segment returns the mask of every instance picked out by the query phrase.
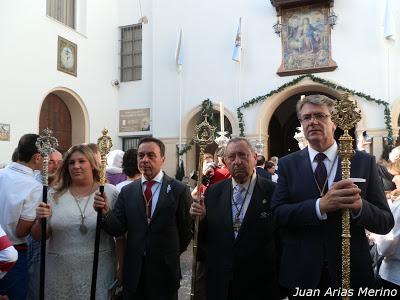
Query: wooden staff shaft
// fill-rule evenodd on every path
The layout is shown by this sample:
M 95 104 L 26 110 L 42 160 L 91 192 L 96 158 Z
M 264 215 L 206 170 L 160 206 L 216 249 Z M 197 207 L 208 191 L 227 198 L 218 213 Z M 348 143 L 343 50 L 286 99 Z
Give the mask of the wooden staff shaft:
M 193 247 L 192 269 L 191 285 L 190 300 L 194 300 L 196 288 L 197 270 L 197 260 L 198 240 L 199 222 L 199 218 L 200 217 L 196 216 L 194 224 L 194 231 L 193 244 L 192 249 Z M 202 184 L 203 170 L 203 165 L 204 147 L 200 146 L 200 153 L 198 170 L 199 170 L 197 182 L 197 199 L 198 203 L 201 203 Z
M 92 271 L 91 293 L 90 298 L 91 300 L 95 300 L 96 293 L 97 273 L 98 269 L 99 251 L 100 242 L 101 224 L 102 214 L 101 209 L 98 209 L 97 212 L 96 228 L 95 237 L 94 255 Z M 104 195 L 104 185 L 99 186 L 99 190 L 102 196 Z
M 42 217 L 41 221 L 41 242 L 40 246 L 41 250 L 40 255 L 40 281 L 39 298 L 40 300 L 44 300 L 45 277 L 45 270 L 46 248 L 47 219 Z M 44 203 L 47 203 L 47 195 L 48 187 L 47 185 L 43 185 L 43 191 L 42 198 Z

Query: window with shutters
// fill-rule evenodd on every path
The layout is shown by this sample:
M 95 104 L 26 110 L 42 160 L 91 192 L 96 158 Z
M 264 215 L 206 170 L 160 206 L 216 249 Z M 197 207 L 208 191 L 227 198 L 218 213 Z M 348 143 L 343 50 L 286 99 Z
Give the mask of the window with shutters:
M 134 81 L 142 79 L 142 24 L 137 24 L 135 25 L 125 26 L 121 28 L 121 82 Z
M 142 136 L 124 137 L 123 140 L 123 145 L 122 149 L 123 151 L 127 151 L 129 149 L 138 149 L 138 145 L 140 140 L 143 138 L 147 137 L 151 137 L 151 135 L 144 135 Z
M 75 29 L 75 0 L 47 0 L 47 6 L 46 11 L 47 15 L 70 27 Z

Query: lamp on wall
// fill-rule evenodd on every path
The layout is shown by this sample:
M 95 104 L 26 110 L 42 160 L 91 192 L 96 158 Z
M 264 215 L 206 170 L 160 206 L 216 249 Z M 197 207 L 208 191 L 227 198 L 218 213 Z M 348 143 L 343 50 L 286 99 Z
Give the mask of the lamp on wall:
M 147 16 L 143 16 L 142 11 L 141 4 L 141 0 L 138 0 L 139 11 L 140 13 L 140 17 L 138 21 L 138 23 L 143 24 L 148 24 L 148 20 Z
M 277 19 L 277 22 L 272 26 L 274 30 L 275 34 L 276 33 L 279 37 L 282 31 L 282 27 L 283 25 L 280 21 L 279 16 Z
M 336 24 L 338 16 L 337 16 L 333 10 L 330 10 L 328 17 L 328 23 L 332 29 L 333 29 L 333 28 Z

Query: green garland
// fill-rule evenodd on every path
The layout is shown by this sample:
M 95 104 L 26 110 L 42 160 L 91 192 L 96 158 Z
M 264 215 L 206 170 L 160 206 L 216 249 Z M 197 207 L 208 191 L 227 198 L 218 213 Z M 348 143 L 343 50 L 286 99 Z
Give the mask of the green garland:
M 391 118 L 390 114 L 389 103 L 379 99 L 376 99 L 370 96 L 363 93 L 352 90 L 318 77 L 311 74 L 306 75 L 302 75 L 283 85 L 278 88 L 278 89 L 270 91 L 268 94 L 254 98 L 244 103 L 239 107 L 237 109 L 237 115 L 239 122 L 240 136 L 244 136 L 244 125 L 242 109 L 247 108 L 255 104 L 265 101 L 269 97 L 284 90 L 285 89 L 298 83 L 305 78 L 309 78 L 313 81 L 334 89 L 339 89 L 346 92 L 356 95 L 370 102 L 373 102 L 379 105 L 384 105 L 384 115 L 386 128 L 388 133 L 387 138 L 387 142 L 390 147 L 393 147 L 394 140 L 393 139 L 393 132 L 391 124 Z
M 196 124 L 199 125 L 204 119 L 206 114 L 208 117 L 208 122 L 213 126 L 215 126 L 215 121 L 213 117 L 213 105 L 210 99 L 205 99 L 202 103 L 201 113 L 200 113 Z M 179 149 L 177 149 L 177 155 L 180 156 L 191 150 L 192 146 L 196 143 L 194 143 L 194 138 L 192 137 L 188 144 L 186 144 L 184 148 L 179 151 Z

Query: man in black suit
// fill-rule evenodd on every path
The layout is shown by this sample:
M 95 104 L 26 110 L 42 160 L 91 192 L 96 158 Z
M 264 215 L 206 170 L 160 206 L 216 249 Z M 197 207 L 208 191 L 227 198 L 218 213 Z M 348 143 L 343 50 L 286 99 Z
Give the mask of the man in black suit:
M 180 267 L 180 255 L 187 247 L 191 239 L 191 219 L 189 213 L 191 198 L 189 190 L 184 184 L 166 175 L 161 169 L 165 159 L 165 147 L 161 140 L 153 138 L 143 138 L 138 144 L 138 162 L 139 168 L 142 173 L 142 177 L 122 188 L 114 208 L 110 210 L 107 206 L 104 198 L 99 195 L 95 196 L 95 207 L 101 208 L 104 216 L 102 225 L 107 232 L 116 237 L 127 233 L 127 244 L 124 261 L 123 280 L 123 289 L 124 299 L 144 299 L 148 300 L 171 299 L 177 299 L 177 291 L 180 285 L 181 272 Z
M 334 133 L 336 126 L 331 119 L 335 103 L 332 99 L 323 95 L 309 95 L 297 103 L 297 113 L 309 146 L 279 160 L 279 178 L 272 202 L 273 215 L 277 225 L 283 229 L 282 252 L 280 271 L 280 284 L 291 291 L 289 298 L 302 295 L 305 289 L 314 289 L 320 292 L 319 297 L 324 296 L 324 292 L 330 288 L 335 290 L 341 286 L 341 221 L 342 209 L 351 209 L 351 275 L 350 282 L 356 298 L 359 287 L 374 288 L 373 269 L 365 230 L 380 234 L 387 234 L 393 226 L 393 217 L 389 209 L 378 174 L 374 157 L 366 153 L 357 151 L 351 161 L 351 177 L 366 179 L 360 188 L 349 179 L 341 181 L 341 161 L 338 155 L 338 146 L 334 139 Z
M 268 172 L 265 169 L 266 158 L 262 155 L 257 155 L 256 168 L 256 172 L 259 177 L 262 177 L 269 180 L 272 180 L 272 175 Z
M 243 299 L 274 299 L 278 298 L 277 262 L 275 244 L 275 231 L 271 217 L 270 201 L 274 188 L 274 183 L 256 175 L 255 168 L 257 156 L 248 140 L 241 138 L 233 138 L 228 143 L 224 157 L 224 161 L 232 177 L 210 186 L 206 191 L 204 201 L 200 203 L 194 202 L 191 207 L 191 216 L 200 216 L 199 243 L 205 250 L 206 256 L 207 300 Z

